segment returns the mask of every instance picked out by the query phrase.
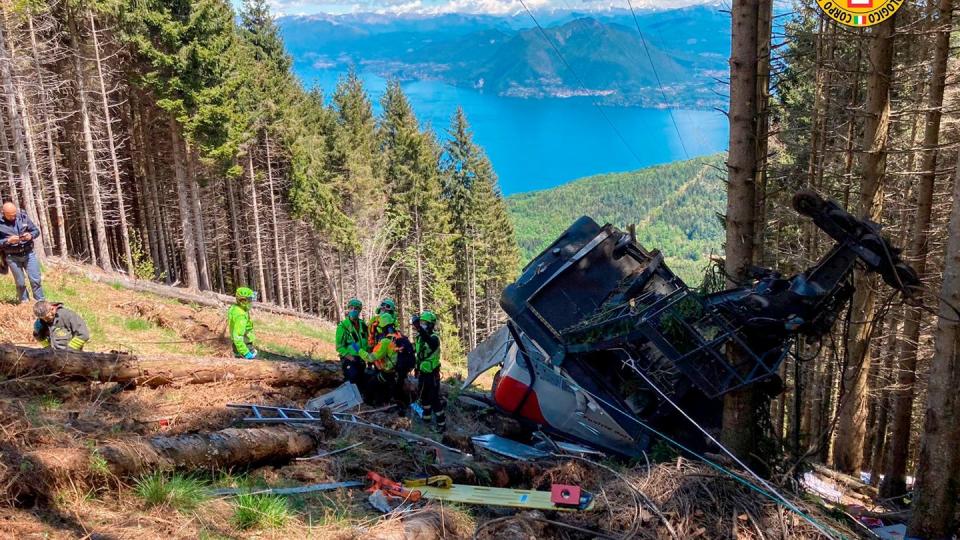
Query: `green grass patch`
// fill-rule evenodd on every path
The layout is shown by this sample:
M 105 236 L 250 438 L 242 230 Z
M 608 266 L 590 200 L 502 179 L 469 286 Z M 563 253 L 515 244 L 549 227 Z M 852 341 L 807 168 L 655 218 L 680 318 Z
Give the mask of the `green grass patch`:
M 353 516 L 348 505 L 339 503 L 324 493 L 317 493 L 295 497 L 291 497 L 295 502 L 299 500 L 304 508 L 304 512 L 311 527 L 336 525 L 341 527 L 349 525 Z
M 171 477 L 161 473 L 156 473 L 142 477 L 136 481 L 135 491 L 145 502 L 149 506 L 166 506 L 181 512 L 189 512 L 197 508 L 207 497 L 207 482 L 194 477 L 176 474 Z
M 106 459 L 95 450 L 90 455 L 89 467 L 91 472 L 97 475 L 106 476 L 110 474 L 109 464 Z
M 262 352 L 282 356 L 294 358 L 298 358 L 303 356 L 302 352 L 294 348 L 274 343 L 268 341 L 264 341 L 262 347 Z
M 265 318 L 262 322 L 262 327 L 267 330 L 285 334 L 293 334 L 308 338 L 321 340 L 333 343 L 335 336 L 335 330 L 330 328 L 321 328 L 312 325 L 302 320 L 294 319 L 283 319 L 276 317 Z
M 41 410 L 46 411 L 52 411 L 59 410 L 63 404 L 61 400 L 57 397 L 52 395 L 47 394 L 39 398 L 39 406 Z
M 124 322 L 124 326 L 126 330 L 133 331 L 144 331 L 153 329 L 154 325 L 150 321 L 143 319 L 129 319 Z
M 284 526 L 291 517 L 291 511 L 286 500 L 281 497 L 263 494 L 256 495 L 242 494 L 235 497 L 235 508 L 233 518 L 233 523 L 238 529 L 245 530 L 255 528 L 278 528 Z

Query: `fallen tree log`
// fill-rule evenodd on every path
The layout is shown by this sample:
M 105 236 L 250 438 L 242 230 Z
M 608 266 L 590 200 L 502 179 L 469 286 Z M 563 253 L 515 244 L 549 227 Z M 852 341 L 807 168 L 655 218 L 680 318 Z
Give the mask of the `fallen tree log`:
M 117 273 L 106 273 L 101 270 L 94 271 L 85 266 L 74 263 L 65 259 L 53 257 L 48 259 L 72 273 L 83 276 L 91 281 L 121 287 L 125 289 L 153 294 L 185 303 L 213 307 L 223 307 L 235 301 L 232 296 L 211 291 L 202 291 L 168 285 L 140 279 L 132 279 L 128 276 Z M 316 315 L 301 312 L 270 303 L 258 302 L 255 308 L 259 310 L 279 314 L 311 319 L 323 320 Z
M 174 384 L 202 384 L 227 380 L 247 380 L 261 382 L 271 386 L 300 386 L 307 389 L 335 386 L 343 382 L 339 364 L 324 362 L 319 363 L 270 361 L 227 358 L 201 358 L 181 356 L 157 357 L 142 357 L 126 354 L 59 351 L 48 349 L 34 349 L 9 345 L 0 345 L 0 369 L 8 378 L 32 374 L 56 375 L 62 378 L 107 382 L 130 383 L 153 387 Z
M 122 478 L 132 477 L 156 471 L 183 471 L 218 470 L 254 466 L 269 463 L 283 463 L 314 452 L 323 439 L 337 436 L 338 428 L 328 413 L 325 422 L 304 427 L 276 426 L 252 428 L 229 428 L 213 432 L 170 437 L 162 436 L 121 440 L 91 448 L 49 448 L 25 453 L 22 457 L 37 477 L 33 481 L 21 482 L 21 493 L 42 494 L 44 488 L 85 480 L 93 483 L 111 476 Z
M 877 498 L 877 488 L 864 483 L 857 478 L 831 469 L 819 464 L 813 463 L 811 465 L 815 472 L 824 476 L 836 482 L 843 487 L 847 489 L 866 496 Z

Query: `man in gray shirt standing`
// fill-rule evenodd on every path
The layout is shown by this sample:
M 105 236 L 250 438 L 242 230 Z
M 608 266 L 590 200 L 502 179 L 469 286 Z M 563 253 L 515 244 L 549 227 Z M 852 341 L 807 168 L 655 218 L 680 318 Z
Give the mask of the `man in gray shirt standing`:
M 16 284 L 18 299 L 20 303 L 28 302 L 29 298 L 25 280 L 29 279 L 35 301 L 41 301 L 45 299 L 41 284 L 41 274 L 39 261 L 34 251 L 34 242 L 41 234 L 39 229 L 26 214 L 11 202 L 7 202 L 2 205 L 2 213 L 0 213 L 0 253 L 5 259 L 12 273 Z

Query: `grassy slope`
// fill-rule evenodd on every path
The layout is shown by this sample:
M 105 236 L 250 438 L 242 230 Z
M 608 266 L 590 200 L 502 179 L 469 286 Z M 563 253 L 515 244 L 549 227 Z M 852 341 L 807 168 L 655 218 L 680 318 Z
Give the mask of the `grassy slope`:
M 599 223 L 611 223 L 619 227 L 636 222 L 638 239 L 644 246 L 661 250 L 672 268 L 692 285 L 699 284 L 709 253 L 721 253 L 724 233 L 716 214 L 725 208 L 724 187 L 719 167 L 724 163 L 720 154 L 622 173 L 604 174 L 580 179 L 551 189 L 514 195 L 507 199 L 524 262 L 535 256 L 580 216 L 589 215 Z
M 174 300 L 150 294 L 130 291 L 115 285 L 96 283 L 59 266 L 47 266 L 44 273 L 44 288 L 48 299 L 62 303 L 82 315 L 91 330 L 92 339 L 85 349 L 91 351 L 127 351 L 140 354 L 175 353 L 202 356 L 216 356 L 231 355 L 225 331 L 226 309 L 184 305 Z M 315 319 L 300 319 L 254 311 L 257 336 L 262 350 L 280 355 L 294 357 L 334 358 L 332 325 Z M 32 302 L 19 306 L 14 303 L 15 291 L 12 277 L 0 275 L 0 342 L 11 342 L 26 345 L 32 345 Z

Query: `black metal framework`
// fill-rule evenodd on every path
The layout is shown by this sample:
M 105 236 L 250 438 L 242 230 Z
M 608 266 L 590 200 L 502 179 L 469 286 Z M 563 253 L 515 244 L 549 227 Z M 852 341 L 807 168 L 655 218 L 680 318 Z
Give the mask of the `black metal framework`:
M 564 332 L 567 354 L 574 354 L 617 349 L 634 350 L 645 343 L 650 343 L 703 393 L 711 399 L 775 375 L 779 366 L 786 356 L 792 341 L 782 342 L 776 348 L 764 351 L 756 351 L 743 339 L 742 328 L 736 326 L 717 310 L 707 306 L 699 295 L 679 284 L 675 290 L 667 294 L 646 293 L 627 303 L 605 310 L 607 316 Z M 735 366 L 728 359 L 728 349 L 732 346 L 739 348 L 744 353 L 737 356 L 744 360 Z

